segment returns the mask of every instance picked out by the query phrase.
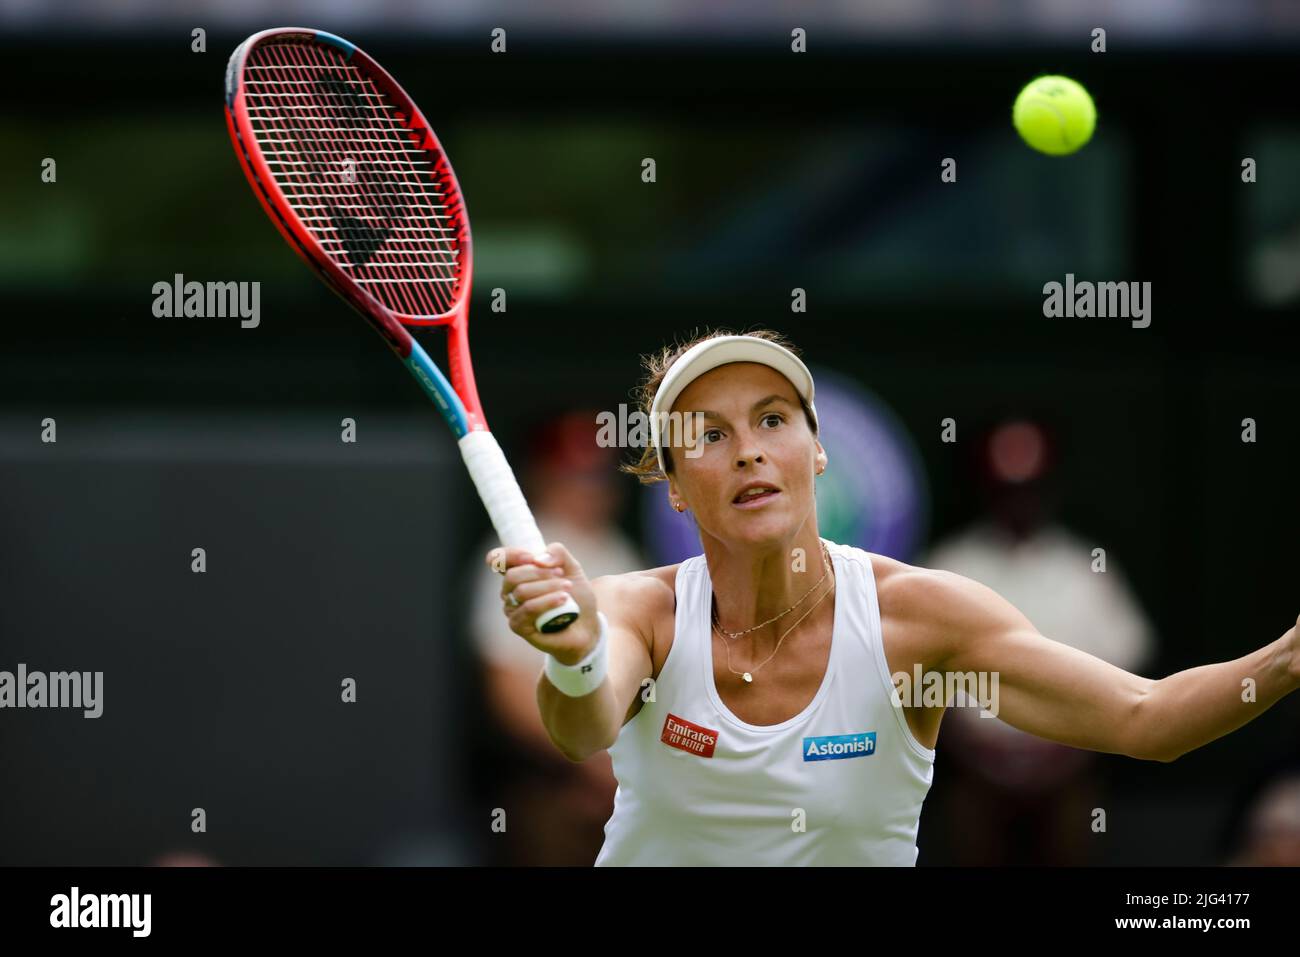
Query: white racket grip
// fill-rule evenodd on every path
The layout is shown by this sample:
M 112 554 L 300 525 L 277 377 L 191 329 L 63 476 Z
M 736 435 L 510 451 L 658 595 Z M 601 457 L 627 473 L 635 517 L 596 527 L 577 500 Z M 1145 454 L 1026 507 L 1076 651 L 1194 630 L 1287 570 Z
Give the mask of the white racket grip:
M 522 547 L 537 555 L 545 551 L 545 542 L 509 464 L 493 435 L 486 430 L 470 431 L 458 442 L 465 464 L 502 544 L 508 547 Z M 542 612 L 535 625 L 540 632 L 560 631 L 578 617 L 578 607 L 571 598 L 562 605 Z
M 536 554 L 544 551 L 545 543 L 508 462 L 493 435 L 487 431 L 471 431 L 458 441 L 467 468 L 502 544 L 508 547 L 524 547 Z

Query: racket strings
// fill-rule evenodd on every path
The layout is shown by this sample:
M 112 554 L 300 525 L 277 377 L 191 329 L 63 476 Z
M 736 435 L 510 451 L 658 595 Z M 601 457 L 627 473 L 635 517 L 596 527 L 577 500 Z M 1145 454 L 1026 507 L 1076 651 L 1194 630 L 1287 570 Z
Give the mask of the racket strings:
M 283 45 L 267 45 L 261 58 L 263 63 L 250 65 L 268 79 L 260 83 L 273 89 L 258 92 L 293 97 L 295 101 L 289 104 L 273 102 L 258 107 L 259 112 L 274 114 L 260 117 L 265 123 L 263 130 L 284 132 L 287 149 L 272 155 L 288 154 L 298 158 L 294 160 L 275 159 L 283 186 L 292 183 L 298 186 L 297 191 L 285 190 L 295 211 L 341 267 L 348 266 L 341 254 L 368 264 L 375 238 L 363 234 L 350 222 L 313 214 L 318 209 L 331 210 L 341 194 L 361 200 L 365 199 L 349 175 L 340 174 L 332 180 L 336 167 L 352 161 L 338 137 L 338 119 L 325 121 L 316 92 L 317 79 L 307 77 Z M 318 182 L 312 198 L 326 201 L 319 203 L 304 202 L 306 191 L 302 186 Z M 316 153 L 329 153 L 327 162 L 321 163 Z M 302 119 L 309 115 L 315 122 L 312 128 Z M 382 273 L 382 263 L 374 262 L 375 268 Z
M 398 250 L 377 259 L 375 255 L 408 217 L 401 202 L 410 186 L 393 180 L 390 189 L 374 190 L 373 186 L 389 184 L 374 181 L 373 166 L 392 157 L 368 155 L 382 152 L 371 146 L 361 148 L 366 161 L 358 167 L 349 167 L 352 182 L 358 186 L 364 185 L 370 192 L 370 219 L 363 218 L 366 214 L 350 215 L 335 205 L 330 205 L 328 215 L 340 234 L 339 239 L 357 271 L 351 278 L 361 284 L 375 286 L 371 291 L 392 308 L 413 314 L 429 308 L 429 297 L 422 288 L 406 281 L 419 274 L 418 257 Z M 400 134 L 381 124 L 373 130 L 374 136 L 359 137 L 354 133 L 366 130 L 365 101 L 347 86 L 347 75 L 339 69 L 338 58 L 325 56 L 316 46 L 302 48 L 307 59 L 316 66 L 325 67 L 317 76 L 312 93 L 319 93 L 331 126 L 327 135 L 343 151 L 360 146 L 363 140 L 379 139 L 383 142 L 382 153 L 406 148 Z M 374 202 L 376 191 L 389 194 Z M 345 162 L 356 162 L 350 152 Z M 417 223 L 404 228 L 415 229 L 422 225 Z M 386 110 L 388 105 L 381 102 L 380 110 Z
M 372 154 L 397 148 L 393 134 L 381 130 L 369 139 L 379 140 L 381 145 L 362 150 L 362 166 L 356 169 L 357 158 L 351 149 L 360 145 L 353 136 L 351 144 L 344 138 L 348 132 L 362 126 L 359 97 L 353 96 L 342 109 L 335 106 L 334 99 L 347 90 L 337 68 L 323 73 L 306 70 L 290 56 L 294 49 L 282 46 L 271 50 L 277 63 L 298 68 L 295 75 L 308 81 L 292 92 L 306 96 L 292 108 L 295 112 L 304 107 L 317 122 L 314 137 L 305 137 L 300 130 L 294 133 L 299 145 L 330 154 L 324 169 L 331 172 L 335 166 L 344 168 L 335 182 L 326 177 L 324 181 L 336 193 L 362 198 L 363 202 L 349 205 L 372 208 L 371 221 L 345 215 L 337 206 L 337 195 L 320 197 L 325 201 L 311 206 L 325 207 L 325 215 L 313 219 L 329 221 L 335 243 L 330 250 L 340 268 L 359 270 L 352 278 L 359 282 L 368 278 L 375 297 L 397 311 L 415 314 L 429 310 L 428 295 L 411 281 L 419 278 L 417 269 L 410 264 L 415 257 L 406 256 L 374 258 L 393 230 L 396 210 L 364 201 L 364 186 L 376 159 L 390 158 Z M 285 118 L 288 128 L 301 127 L 292 111 Z M 320 166 L 312 157 L 305 168 L 315 173 Z M 310 47 L 296 49 L 310 54 Z M 298 214 L 308 216 L 304 209 Z
M 409 220 L 423 220 L 427 229 L 436 233 L 449 228 L 438 223 L 446 220 L 444 204 L 436 202 L 440 195 L 430 196 L 425 186 L 425 178 L 418 169 L 412 170 L 411 166 L 432 165 L 428 152 L 415 146 L 414 136 L 393 118 L 402 115 L 384 102 L 382 112 L 376 112 L 369 105 L 385 99 L 369 77 L 362 77 L 362 82 L 369 85 L 358 94 L 332 70 L 320 85 L 338 98 L 329 102 L 346 104 L 341 108 L 345 119 L 356 124 L 355 128 L 363 132 L 367 121 L 378 117 L 391 141 L 404 145 L 393 147 L 409 162 L 409 166 L 396 161 L 403 179 L 401 186 L 418 190 L 417 198 L 428 200 L 402 205 L 394 201 L 405 197 L 399 190 L 372 190 L 370 195 L 381 198 L 380 208 L 390 215 Z M 432 250 L 398 250 L 398 255 L 428 257 L 414 260 L 418 264 L 432 264 L 438 279 L 446 285 L 454 284 L 456 261 L 453 236 L 451 246 L 435 244 Z M 337 65 L 324 63 L 324 50 L 317 45 L 308 50 L 323 65 Z M 450 299 L 438 309 L 445 312 L 450 306 Z M 420 160 L 409 160 L 410 155 L 421 156 Z M 375 185 L 387 185 L 382 180 Z
M 444 156 L 437 150 L 424 149 L 408 118 L 367 74 L 347 62 L 335 48 L 300 41 L 265 43 L 250 52 L 244 78 L 246 106 L 258 146 L 293 209 L 335 264 L 394 312 L 416 316 L 442 315 L 450 311 L 461 291 L 463 208 Z
M 386 239 L 394 221 L 415 219 L 401 204 L 411 184 L 407 181 L 401 190 L 369 190 L 369 194 L 383 193 L 378 202 L 356 204 L 324 203 L 310 205 L 329 206 L 329 216 L 341 234 L 340 241 L 347 244 L 351 258 L 361 265 L 375 265 L 380 272 L 397 272 L 396 280 L 390 275 L 375 277 L 373 281 L 401 281 L 410 277 L 411 268 L 408 264 L 439 260 L 445 257 L 399 254 L 396 259 L 372 260 L 372 256 Z M 317 64 L 328 68 L 314 81 L 313 92 L 324 94 L 322 99 L 333 125 L 325 128 L 325 137 L 335 149 L 347 150 L 349 143 L 338 143 L 340 134 L 365 128 L 368 111 L 362 94 L 351 88 L 333 64 L 318 55 L 314 59 Z M 408 151 L 400 143 L 401 132 L 394 132 L 395 123 L 388 122 L 381 128 L 379 137 L 368 137 L 382 142 L 384 149 Z M 360 174 L 353 182 L 373 188 L 375 157 L 369 154 L 364 168 L 354 171 Z M 370 206 L 370 213 L 340 216 L 339 207 Z M 405 301 L 407 290 L 400 287 L 391 292 Z M 419 311 L 407 301 L 408 311 Z M 370 99 L 381 99 L 377 94 L 372 93 Z M 309 48 L 308 52 L 316 54 L 320 51 Z M 388 157 L 380 157 L 395 166 Z
M 285 104 L 273 103 L 262 108 L 266 112 L 273 112 L 275 127 L 264 126 L 287 134 L 295 160 L 276 160 L 282 186 L 297 185 L 297 190 L 285 189 L 291 205 L 340 268 L 351 269 L 355 265 L 368 266 L 382 278 L 413 279 L 411 269 L 390 266 L 372 256 L 385 236 L 380 231 L 361 231 L 360 222 L 338 216 L 332 207 L 344 195 L 364 202 L 365 198 L 349 164 L 357 162 L 339 135 L 348 128 L 336 117 L 330 119 L 317 92 L 317 79 L 302 67 L 301 57 L 289 57 L 286 45 L 267 45 L 262 64 L 256 66 L 272 85 L 278 82 L 294 84 L 296 100 L 285 109 Z M 419 298 L 399 289 L 382 301 L 404 312 L 410 311 Z M 309 186 L 323 203 L 304 203 L 305 186 Z M 324 217 L 310 214 L 318 207 L 324 207 L 327 213 Z M 278 88 L 262 92 L 284 92 Z

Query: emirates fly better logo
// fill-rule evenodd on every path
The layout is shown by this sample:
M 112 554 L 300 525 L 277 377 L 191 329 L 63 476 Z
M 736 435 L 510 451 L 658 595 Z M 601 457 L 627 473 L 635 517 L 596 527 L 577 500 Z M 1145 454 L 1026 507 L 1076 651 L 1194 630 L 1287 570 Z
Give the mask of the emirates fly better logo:
M 661 741 L 668 746 L 707 758 L 713 757 L 718 737 L 718 731 L 706 728 L 669 713 L 666 718 L 661 735 Z

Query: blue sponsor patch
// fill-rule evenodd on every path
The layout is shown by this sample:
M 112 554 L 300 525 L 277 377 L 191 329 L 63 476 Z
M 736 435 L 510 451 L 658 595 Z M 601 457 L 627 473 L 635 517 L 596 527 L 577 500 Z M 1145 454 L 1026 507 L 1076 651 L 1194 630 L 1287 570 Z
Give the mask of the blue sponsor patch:
M 810 737 L 803 738 L 803 758 L 804 762 L 853 758 L 874 754 L 876 743 L 876 731 L 851 734 Z

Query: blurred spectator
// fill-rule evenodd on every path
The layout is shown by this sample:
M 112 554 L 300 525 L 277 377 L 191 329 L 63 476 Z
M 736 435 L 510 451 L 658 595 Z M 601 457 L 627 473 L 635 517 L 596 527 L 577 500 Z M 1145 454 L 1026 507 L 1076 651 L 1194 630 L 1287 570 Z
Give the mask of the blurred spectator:
M 1237 802 L 1226 828 L 1223 854 L 1229 866 L 1300 866 L 1300 751 L 1295 751 L 1289 758 L 1252 782 Z
M 607 751 L 576 765 L 564 757 L 550 740 L 540 720 L 535 690 L 544 654 L 510 631 L 502 611 L 501 578 L 482 564 L 482 556 L 499 543 L 493 538 L 476 551 L 481 568 L 476 573 L 470 620 L 473 640 L 483 663 L 485 692 L 490 712 L 512 740 L 520 758 L 501 771 L 502 803 L 508 818 L 507 863 L 519 865 L 590 866 L 603 843 L 603 826 L 610 816 L 616 783 Z M 644 566 L 635 546 L 615 523 L 623 501 L 622 478 L 617 471 L 618 449 L 598 447 L 595 411 L 569 412 L 535 430 L 523 474 L 525 491 L 546 542 L 562 541 L 582 564 L 589 578 L 624 573 Z
M 1083 650 L 1128 671 L 1136 671 L 1151 660 L 1153 649 L 1152 630 L 1110 555 L 1104 572 L 1093 572 L 1093 546 L 1053 521 L 1052 473 L 1054 448 L 1044 427 L 1028 419 L 1000 421 L 979 443 L 975 466 L 987 516 L 934 548 L 926 564 L 978 580 L 1008 599 L 1047 637 Z M 1094 754 L 1037 738 L 970 707 L 954 707 L 944 718 L 941 735 L 957 769 L 952 790 L 954 805 L 947 816 L 956 863 L 987 865 L 1076 865 L 1088 862 L 1090 810 L 1100 801 Z
M 150 865 L 158 867 L 206 867 L 221 866 L 215 859 L 201 852 L 188 850 L 174 850 L 160 855 L 151 860 Z

